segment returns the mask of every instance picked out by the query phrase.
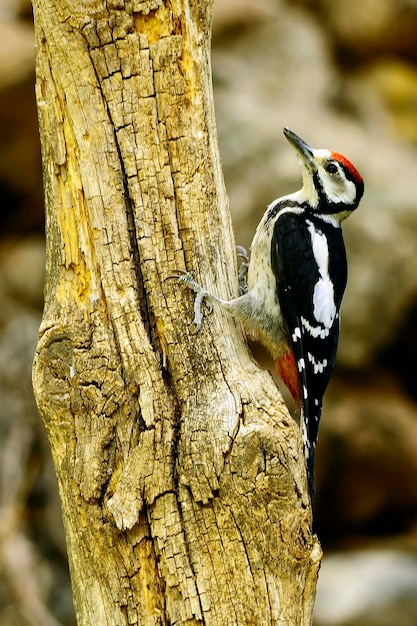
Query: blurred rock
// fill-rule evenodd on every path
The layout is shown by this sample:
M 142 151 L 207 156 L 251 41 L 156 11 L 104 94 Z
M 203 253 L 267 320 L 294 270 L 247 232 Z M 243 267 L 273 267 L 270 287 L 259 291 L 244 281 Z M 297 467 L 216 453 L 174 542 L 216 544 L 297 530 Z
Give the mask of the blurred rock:
M 399 55 L 417 61 L 417 49 L 415 44 L 417 36 L 417 5 L 415 0 L 351 0 L 347 2 L 334 2 L 330 0 L 297 0 L 298 4 L 307 8 L 319 19 L 321 24 L 328 33 L 331 43 L 336 51 L 339 59 L 345 66 L 355 66 L 379 55 Z
M 0 85 L 4 88 L 12 84 L 16 84 L 33 72 L 34 62 L 34 38 L 33 27 L 29 24 L 22 23 L 14 20 L 0 20 Z
M 38 236 L 31 236 L 12 242 L 4 243 L 0 248 L 0 273 L 3 277 L 4 289 L 8 294 L 21 302 L 22 304 L 36 307 L 40 309 L 43 301 L 42 297 L 45 271 L 45 241 L 44 237 Z
M 23 82 L 2 90 L 0 85 L 0 189 L 1 199 L 0 228 L 3 236 L 7 233 L 43 232 L 44 219 L 40 144 L 34 90 L 34 74 Z
M 315 608 L 315 626 L 393 626 L 415 626 L 417 611 L 417 556 L 397 551 L 380 549 L 335 554 L 324 557 L 320 571 Z
M 0 623 L 11 623 L 17 626 L 29 624 L 59 626 L 50 613 L 49 605 L 54 602 L 54 614 L 64 618 L 63 623 L 73 623 L 73 612 L 67 567 L 65 542 L 57 486 L 46 435 L 34 400 L 31 383 L 31 369 L 40 321 L 40 312 L 35 313 L 17 306 L 12 317 L 0 331 L 0 545 L 2 555 L 0 573 Z M 28 611 L 32 613 L 31 620 L 27 620 Z M 10 598 L 16 599 L 9 607 Z
M 266 205 L 277 196 L 295 190 L 290 186 L 299 185 L 300 177 L 295 155 L 282 135 L 282 126 L 287 125 L 308 138 L 309 125 L 316 127 L 318 118 L 323 117 L 321 110 L 327 107 L 328 89 L 333 92 L 331 85 L 339 83 L 333 70 L 322 36 L 308 15 L 300 11 L 281 7 L 275 17 L 257 21 L 249 28 L 237 31 L 223 39 L 217 39 L 213 54 L 213 69 L 216 116 L 226 183 L 236 227 L 245 241 L 239 243 L 250 243 L 256 225 Z
M 3 236 L 9 231 L 17 232 L 37 230 L 42 233 L 43 223 L 43 207 L 40 147 L 34 88 L 34 36 L 30 4 L 24 0 L 1 0 L 0 5 L 0 189 L 1 204 L 0 227 Z
M 417 68 L 412 63 L 391 59 L 381 59 L 365 69 L 361 74 L 363 79 L 367 84 L 369 88 L 374 90 L 382 100 L 390 116 L 390 122 L 395 133 L 404 140 L 417 146 L 417 126 L 416 122 L 417 100 Z
M 326 395 L 316 458 L 317 490 L 315 519 L 319 536 L 330 546 L 337 536 L 340 542 L 343 537 L 392 535 L 412 531 L 417 518 L 417 408 L 415 404 L 405 399 L 400 390 L 387 378 L 380 374 L 374 378 L 347 381 L 333 380 Z
M 228 0 L 225 2 L 220 2 L 216 3 L 214 9 L 213 32 L 213 37 L 216 38 L 220 36 L 227 37 L 230 30 L 235 31 L 243 28 L 252 26 L 256 21 L 263 21 L 272 17 L 277 17 L 279 8 L 279 3 L 274 0 L 263 0 L 261 4 L 252 0 Z
M 417 153 L 408 146 L 383 133 L 381 129 L 369 131 L 362 138 L 362 148 L 358 163 L 365 180 L 365 197 L 358 210 L 346 223 L 344 228 L 349 264 L 349 279 L 342 310 L 342 329 L 338 362 L 349 367 L 369 367 L 378 356 L 379 351 L 396 340 L 401 325 L 415 306 L 417 289 L 417 259 L 415 253 L 416 248 L 417 214 L 413 199 L 417 161 Z

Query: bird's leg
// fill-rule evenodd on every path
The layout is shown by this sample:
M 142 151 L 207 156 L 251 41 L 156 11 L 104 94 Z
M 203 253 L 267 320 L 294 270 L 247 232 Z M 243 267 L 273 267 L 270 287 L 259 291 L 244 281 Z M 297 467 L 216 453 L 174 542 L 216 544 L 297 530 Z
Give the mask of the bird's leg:
M 199 285 L 189 272 L 182 270 L 177 270 L 178 273 L 169 277 L 177 279 L 180 283 L 184 284 L 194 291 L 196 295 L 194 303 L 194 320 L 193 320 L 195 327 L 194 333 L 196 334 L 200 331 L 203 317 L 201 309 L 203 301 L 207 301 L 210 313 L 212 309 L 212 303 L 216 303 L 222 306 L 227 304 L 225 301 L 210 293 L 205 289 Z
M 239 296 L 246 294 L 248 290 L 247 281 L 247 276 L 249 264 L 249 255 L 247 251 L 244 247 L 240 246 L 236 246 L 237 257 L 242 259 L 242 262 L 240 264 L 238 273 L 239 289 Z
M 175 279 L 179 282 L 186 285 L 195 292 L 196 296 L 194 303 L 194 321 L 195 328 L 194 333 L 196 334 L 200 331 L 203 317 L 202 310 L 202 304 L 205 301 L 210 313 L 214 302 L 233 315 L 234 313 L 233 301 L 228 302 L 212 294 L 200 285 L 197 282 L 189 272 L 185 270 L 177 270 L 177 273 L 169 277 Z M 249 255 L 245 248 L 241 246 L 236 246 L 237 256 L 242 258 L 243 260 L 239 268 L 239 296 L 246 294 L 248 290 L 247 285 L 247 276 L 249 261 Z

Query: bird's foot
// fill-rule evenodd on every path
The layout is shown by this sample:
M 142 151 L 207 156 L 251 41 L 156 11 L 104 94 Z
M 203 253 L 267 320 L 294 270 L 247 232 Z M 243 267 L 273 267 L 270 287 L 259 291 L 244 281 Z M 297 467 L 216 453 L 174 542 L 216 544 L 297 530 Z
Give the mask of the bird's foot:
M 212 309 L 212 304 L 210 300 L 212 297 L 210 293 L 198 284 L 189 272 L 184 270 L 177 270 L 177 273 L 171 276 L 170 277 L 187 286 L 196 293 L 196 297 L 194 303 L 194 318 L 193 322 L 195 327 L 194 334 L 197 334 L 201 328 L 203 316 L 201 308 L 204 301 L 207 300 L 206 305 L 208 308 L 208 312 L 211 313 Z

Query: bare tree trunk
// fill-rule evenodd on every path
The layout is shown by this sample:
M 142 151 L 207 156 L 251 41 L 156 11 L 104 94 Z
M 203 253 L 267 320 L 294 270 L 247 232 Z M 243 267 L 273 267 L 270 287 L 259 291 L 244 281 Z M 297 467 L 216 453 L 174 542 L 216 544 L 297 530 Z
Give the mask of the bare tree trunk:
M 34 368 L 35 393 L 49 436 L 59 484 L 77 617 L 81 626 L 121 626 L 126 624 L 310 625 L 321 551 L 312 529 L 300 437 L 269 375 L 256 366 L 248 353 L 240 328 L 220 310 L 205 319 L 200 335 L 192 335 L 192 294 L 167 278 L 178 268 L 188 268 L 210 288 L 227 298 L 237 291 L 233 236 L 220 165 L 213 109 L 209 52 L 212 4 L 211 0 L 34 0 L 37 54 L 37 95 L 43 156 L 46 205 L 47 257 L 46 302 Z

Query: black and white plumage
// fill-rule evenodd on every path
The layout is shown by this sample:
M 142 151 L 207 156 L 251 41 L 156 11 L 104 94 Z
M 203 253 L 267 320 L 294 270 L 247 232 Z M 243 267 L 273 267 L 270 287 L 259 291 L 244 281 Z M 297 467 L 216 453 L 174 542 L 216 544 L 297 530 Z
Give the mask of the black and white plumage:
M 271 247 L 271 263 L 276 277 L 279 302 L 289 332 L 299 378 L 302 409 L 301 426 L 310 490 L 314 489 L 314 455 L 323 398 L 335 361 L 339 334 L 339 312 L 347 278 L 347 263 L 341 230 L 313 216 L 309 218 L 289 212 L 282 215 L 275 223 Z
M 340 223 L 358 206 L 364 190 L 363 180 L 354 166 L 343 155 L 327 150 L 314 150 L 293 132 L 285 127 L 284 134 L 296 151 L 302 168 L 303 185 L 301 190 L 276 200 L 269 205 L 256 231 L 252 244 L 246 279 L 247 292 L 231 301 L 222 300 L 200 287 L 186 271 L 177 278 L 196 292 L 194 323 L 198 332 L 202 323 L 201 304 L 204 299 L 214 302 L 243 321 L 246 332 L 266 346 L 273 358 L 278 373 L 301 408 L 301 428 L 310 494 L 314 495 L 314 457 L 323 398 L 335 361 L 339 334 L 340 307 L 347 280 L 347 261 Z

